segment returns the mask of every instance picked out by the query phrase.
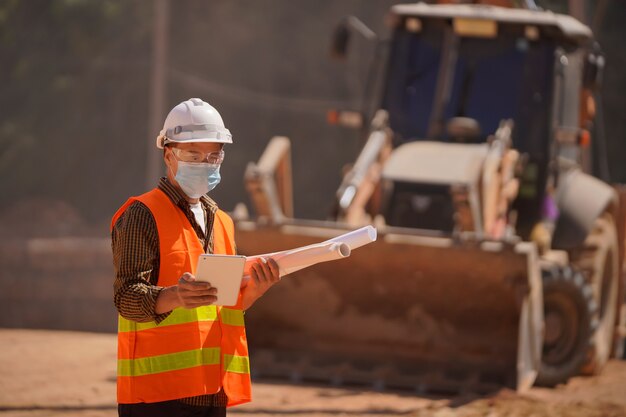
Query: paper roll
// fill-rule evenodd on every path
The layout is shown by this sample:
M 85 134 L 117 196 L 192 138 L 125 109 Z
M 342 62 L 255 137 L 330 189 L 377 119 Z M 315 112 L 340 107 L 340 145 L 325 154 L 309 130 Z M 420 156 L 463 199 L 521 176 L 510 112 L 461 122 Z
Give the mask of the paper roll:
M 377 238 L 377 230 L 373 226 L 369 225 L 350 232 L 336 237 L 328 240 L 325 242 L 338 242 L 347 244 L 350 248 L 352 250 L 356 249 L 367 244 L 374 242 Z
M 299 270 L 313 265 L 322 262 L 330 261 L 344 258 L 349 256 L 351 252 L 350 248 L 347 244 L 339 242 L 325 242 L 316 244 L 275 253 L 250 257 L 247 257 L 243 275 L 249 275 L 250 268 L 260 257 L 271 257 L 276 261 L 279 267 L 281 277 Z
M 279 272 L 281 277 L 318 263 L 341 259 L 350 256 L 352 250 L 373 242 L 377 237 L 377 232 L 375 228 L 371 226 L 367 226 L 320 243 L 284 251 L 254 256 L 247 257 L 244 269 L 244 278 L 242 282 L 242 286 L 246 286 L 250 276 L 250 268 L 260 258 L 273 258 L 277 263 L 279 267 Z

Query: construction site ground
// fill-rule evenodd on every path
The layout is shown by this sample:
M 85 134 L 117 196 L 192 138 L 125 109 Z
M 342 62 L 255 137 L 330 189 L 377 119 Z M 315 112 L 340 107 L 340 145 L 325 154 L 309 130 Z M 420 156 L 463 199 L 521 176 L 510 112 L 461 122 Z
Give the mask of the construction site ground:
M 288 416 L 309 417 L 377 415 L 386 416 L 433 416 L 437 417 L 472 416 L 569 416 L 575 417 L 626 416 L 626 361 L 611 361 L 600 376 L 574 378 L 567 384 L 554 389 L 534 388 L 523 394 L 503 390 L 489 397 L 463 396 L 451 398 L 424 397 L 405 393 L 383 392 L 257 381 L 253 385 L 253 402 L 230 409 L 229 414 L 253 417 L 272 416 Z M 115 397 L 116 335 L 110 334 L 40 330 L 0 329 L 0 416 L 32 417 L 47 416 L 105 417 L 118 415 Z

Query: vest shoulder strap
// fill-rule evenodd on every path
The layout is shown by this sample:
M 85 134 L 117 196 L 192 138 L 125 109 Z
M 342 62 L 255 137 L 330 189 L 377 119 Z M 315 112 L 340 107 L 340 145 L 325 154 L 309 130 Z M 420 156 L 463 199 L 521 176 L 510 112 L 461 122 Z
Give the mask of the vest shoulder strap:
M 233 221 L 228 214 L 218 208 L 215 215 L 216 222 L 214 227 L 214 239 L 219 237 L 218 236 L 222 234 L 218 232 L 220 227 L 223 231 L 223 233 L 227 238 L 224 243 L 228 254 L 235 254 L 236 252 L 235 242 L 234 235 L 234 225 Z M 215 226 L 220 226 L 217 229 Z
M 167 198 L 163 192 L 157 188 L 156 188 L 139 196 L 135 196 L 128 198 L 124 204 L 119 208 L 113 216 L 111 221 L 110 230 L 112 231 L 117 221 L 123 214 L 128 208 L 131 205 L 136 201 L 139 201 L 145 204 L 149 201 L 153 201 L 163 196 Z

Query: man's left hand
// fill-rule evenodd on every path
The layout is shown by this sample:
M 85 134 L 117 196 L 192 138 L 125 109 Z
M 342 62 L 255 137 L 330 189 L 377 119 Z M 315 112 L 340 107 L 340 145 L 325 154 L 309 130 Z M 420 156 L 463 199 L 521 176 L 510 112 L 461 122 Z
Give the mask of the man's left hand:
M 275 284 L 280 281 L 279 268 L 275 260 L 271 258 L 264 258 L 260 257 L 250 268 L 250 280 L 244 290 L 244 310 L 251 306 L 254 301 L 260 297 L 270 288 Z

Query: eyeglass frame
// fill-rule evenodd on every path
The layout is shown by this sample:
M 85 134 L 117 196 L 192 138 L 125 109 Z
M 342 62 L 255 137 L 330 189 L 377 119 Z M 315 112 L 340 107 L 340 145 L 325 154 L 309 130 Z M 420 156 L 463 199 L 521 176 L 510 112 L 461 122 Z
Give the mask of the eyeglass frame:
M 190 163 L 206 163 L 214 165 L 221 165 L 225 157 L 225 153 L 223 149 L 216 151 L 209 152 L 207 153 L 195 150 L 186 150 L 172 146 L 166 146 L 171 150 L 173 155 L 175 156 L 178 161 Z M 180 158 L 179 153 L 184 151 L 185 152 L 192 152 L 202 154 L 202 157 L 200 161 L 191 161 L 185 160 Z M 209 162 L 207 159 L 211 157 L 211 155 L 218 155 L 218 162 Z

